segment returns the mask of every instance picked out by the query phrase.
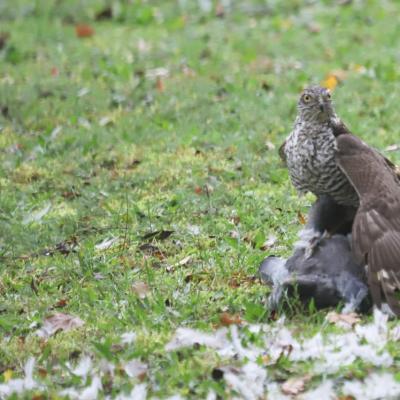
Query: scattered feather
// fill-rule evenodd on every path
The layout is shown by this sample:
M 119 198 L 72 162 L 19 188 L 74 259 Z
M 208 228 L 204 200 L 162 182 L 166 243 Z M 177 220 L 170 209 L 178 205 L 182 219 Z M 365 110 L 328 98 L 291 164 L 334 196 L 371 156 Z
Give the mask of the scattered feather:
M 346 381 L 343 386 L 342 391 L 345 395 L 353 396 L 356 399 L 370 400 L 391 399 L 398 399 L 400 396 L 400 382 L 396 381 L 392 375 L 388 373 L 372 373 L 363 381 Z
M 34 212 L 30 213 L 26 215 L 22 222 L 23 226 L 33 222 L 40 222 L 46 214 L 50 211 L 51 207 L 52 207 L 50 203 L 47 203 L 43 208 Z
M 118 236 L 117 238 L 107 238 L 103 240 L 103 241 L 96 245 L 95 244 L 95 249 L 101 251 L 106 250 L 114 246 L 119 240 Z
M 74 375 L 79 376 L 82 378 L 86 378 L 92 368 L 92 362 L 90 357 L 88 356 L 83 356 L 77 366 L 71 371 Z
M 213 333 L 205 333 L 194 329 L 179 327 L 170 342 L 165 346 L 165 351 L 171 351 L 186 347 L 192 346 L 196 344 L 204 345 L 211 348 L 217 349 L 221 349 L 225 347 L 228 343 L 227 338 L 227 329 L 223 328 Z
M 130 361 L 123 364 L 123 368 L 127 375 L 132 378 L 136 378 L 137 377 L 141 378 L 145 376 L 147 372 L 148 368 L 147 364 L 144 363 L 139 360 L 133 360 Z
M 132 332 L 127 332 L 122 334 L 121 337 L 121 343 L 124 344 L 131 344 L 135 341 L 137 336 L 136 333 L 131 331 Z
M 282 391 L 284 394 L 291 395 L 297 395 L 305 390 L 305 386 L 311 379 L 311 375 L 303 375 L 305 376 L 291 378 L 286 381 L 282 384 Z
M 10 396 L 15 393 L 20 394 L 26 391 L 33 390 L 31 389 L 41 388 L 40 384 L 34 380 L 33 376 L 33 372 L 35 363 L 35 359 L 32 357 L 26 361 L 24 368 L 24 373 L 25 377 L 22 379 L 12 379 L 8 380 L 8 382 L 0 384 L 0 398 L 5 398 Z

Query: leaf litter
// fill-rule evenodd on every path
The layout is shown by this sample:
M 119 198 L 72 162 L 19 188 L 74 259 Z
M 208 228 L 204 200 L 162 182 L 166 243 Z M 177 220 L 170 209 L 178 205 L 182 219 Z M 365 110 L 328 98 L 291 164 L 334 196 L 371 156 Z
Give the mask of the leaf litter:
M 44 338 L 48 338 L 53 335 L 60 331 L 67 331 L 84 326 L 84 322 L 78 317 L 62 313 L 57 313 L 53 315 L 46 318 L 43 325 L 40 329 L 36 331 L 37 336 Z

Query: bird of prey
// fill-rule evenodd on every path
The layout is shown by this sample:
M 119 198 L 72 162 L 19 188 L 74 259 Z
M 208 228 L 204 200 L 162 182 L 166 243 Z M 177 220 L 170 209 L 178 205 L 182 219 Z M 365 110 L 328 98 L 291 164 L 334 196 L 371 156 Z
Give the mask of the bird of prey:
M 342 134 L 337 137 L 337 144 L 336 159 L 338 165 L 357 192 L 360 202 L 354 221 L 352 229 L 352 249 L 356 259 L 360 263 L 367 265 L 367 275 L 373 301 L 379 308 L 385 301 L 395 315 L 400 316 L 400 190 L 399 179 L 393 168 L 382 155 L 354 135 Z
M 336 115 L 329 90 L 318 86 L 310 86 L 302 92 L 298 101 L 296 117 L 293 130 L 279 149 L 280 156 L 287 166 L 291 180 L 294 186 L 299 193 L 312 192 L 318 197 L 326 195 L 333 199 L 327 210 L 331 207 L 336 207 L 336 218 L 325 218 L 323 212 L 320 211 L 321 220 L 328 225 L 318 224 L 319 233 L 326 231 L 331 234 L 350 232 L 352 222 L 359 204 L 358 194 L 352 184 L 337 163 L 335 154 L 336 144 L 336 138 L 342 135 L 353 135 L 342 121 Z M 394 164 L 382 157 L 390 168 L 395 169 Z
M 299 240 L 295 245 L 294 253 L 288 260 L 272 256 L 267 257 L 262 263 L 259 269 L 260 278 L 266 283 L 271 284 L 273 289 L 269 299 L 269 308 L 276 309 L 279 304 L 286 294 L 290 296 L 297 293 L 302 303 L 308 303 L 312 298 L 317 308 L 334 307 L 344 302 L 346 311 L 366 311 L 370 306 L 370 302 L 365 271 L 362 264 L 356 262 L 352 254 L 348 236 L 340 234 L 321 238 L 312 255 L 306 255 L 311 234 L 320 229 L 320 225 L 326 223 L 330 219 L 337 217 L 337 209 L 332 207 L 333 201 L 329 196 L 323 195 L 317 201 L 310 210 L 306 228 L 299 233 Z
M 297 107 L 298 111 L 293 130 L 281 147 L 279 151 L 281 157 L 285 162 L 288 168 L 291 181 L 299 193 L 313 192 L 317 197 L 328 194 L 339 205 L 357 208 L 359 203 L 357 194 L 353 187 L 338 166 L 335 157 L 335 148 L 336 136 L 340 133 L 349 131 L 336 115 L 332 102 L 330 93 L 327 89 L 317 86 L 310 86 L 303 91 L 298 101 Z

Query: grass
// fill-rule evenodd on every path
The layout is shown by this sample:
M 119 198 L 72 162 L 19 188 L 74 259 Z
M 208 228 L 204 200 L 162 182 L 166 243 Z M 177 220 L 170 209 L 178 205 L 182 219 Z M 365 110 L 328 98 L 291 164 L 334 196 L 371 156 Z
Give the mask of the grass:
M 203 347 L 168 353 L 163 348 L 179 325 L 210 330 L 220 325 L 220 313 L 238 314 L 247 322 L 268 322 L 264 302 L 268 289 L 254 279 L 259 263 L 269 253 L 288 255 L 300 226 L 299 215 L 306 213 L 313 196 L 298 198 L 277 155 L 277 148 L 291 130 L 299 91 L 308 83 L 318 83 L 334 72 L 342 78 L 334 96 L 339 115 L 364 139 L 381 150 L 398 142 L 400 121 L 398 106 L 400 74 L 396 1 L 342 4 L 326 2 L 231 1 L 223 16 L 201 8 L 197 1 L 114 2 L 112 18 L 98 19 L 107 2 L 73 0 L 66 2 L 16 0 L 0 3 L 0 31 L 10 34 L 0 52 L 0 297 L 0 380 L 6 381 L 5 371 L 17 377 L 30 354 L 37 358 L 48 398 L 56 398 L 59 389 L 77 383 L 63 372 L 65 365 L 88 353 L 97 364 L 103 358 L 119 363 L 137 357 L 149 364 L 150 394 L 160 396 L 179 394 L 193 398 L 204 398 L 211 387 L 224 398 L 230 392 L 223 382 L 212 380 L 211 370 L 222 361 Z M 84 327 L 42 340 L 34 334 L 45 318 L 56 311 L 79 316 L 85 323 Z M 294 314 L 289 325 L 307 334 L 333 329 L 323 324 L 325 312 Z M 104 393 L 112 395 L 128 390 L 136 382 L 122 373 L 103 381 Z M 78 38 L 74 29 L 77 23 L 89 24 L 95 31 L 92 37 Z M 135 345 L 117 346 L 122 332 L 136 331 Z M 259 248 L 272 234 L 278 240 L 267 253 Z M 100 250 L 95 246 L 110 238 L 119 239 L 110 249 Z M 132 286 L 141 281 L 149 288 L 142 299 Z M 287 375 L 285 363 L 274 366 L 273 373 Z M 353 365 L 358 376 L 370 371 L 369 366 Z M 166 238 L 146 235 L 166 230 L 174 232 Z M 400 162 L 399 151 L 386 154 L 395 162 Z M 399 349 L 391 347 L 391 353 L 399 360 Z

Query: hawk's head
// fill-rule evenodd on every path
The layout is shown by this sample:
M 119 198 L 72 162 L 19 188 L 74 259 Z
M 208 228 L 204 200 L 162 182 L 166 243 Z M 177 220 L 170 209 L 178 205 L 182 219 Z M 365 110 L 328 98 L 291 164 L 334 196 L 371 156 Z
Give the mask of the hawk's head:
M 318 86 L 310 86 L 302 92 L 298 102 L 298 107 L 299 115 L 304 121 L 326 122 L 335 116 L 334 112 L 330 93 L 328 89 Z

